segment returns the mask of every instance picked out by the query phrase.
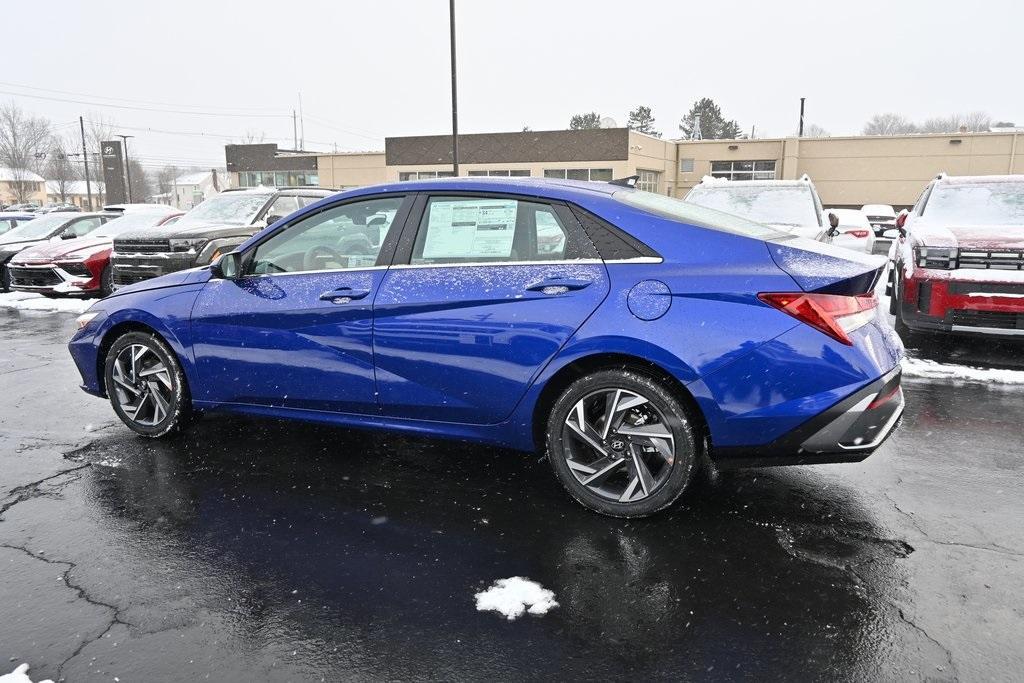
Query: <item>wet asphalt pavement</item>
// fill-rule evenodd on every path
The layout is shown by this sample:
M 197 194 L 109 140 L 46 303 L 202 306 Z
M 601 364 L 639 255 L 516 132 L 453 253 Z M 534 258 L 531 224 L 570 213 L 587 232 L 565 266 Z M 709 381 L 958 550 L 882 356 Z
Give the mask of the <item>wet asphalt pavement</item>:
M 862 464 L 722 472 L 693 486 L 684 503 L 653 519 L 629 522 L 596 516 L 567 499 L 546 464 L 535 457 L 459 443 L 390 437 L 300 424 L 209 416 L 176 440 L 153 443 L 135 437 L 118 423 L 106 402 L 83 395 L 64 343 L 73 330 L 72 315 L 0 312 L 0 674 L 28 661 L 32 677 L 73 681 L 266 680 L 666 679 L 1019 680 L 1024 666 L 1024 458 L 1024 388 L 906 381 L 907 413 L 900 432 Z M 523 575 L 554 591 L 558 609 L 513 621 L 475 610 L 473 594 L 500 578 Z M 998 366 L 1024 366 L 1023 348 L 979 344 L 942 349 L 936 357 L 963 362 L 979 357 Z

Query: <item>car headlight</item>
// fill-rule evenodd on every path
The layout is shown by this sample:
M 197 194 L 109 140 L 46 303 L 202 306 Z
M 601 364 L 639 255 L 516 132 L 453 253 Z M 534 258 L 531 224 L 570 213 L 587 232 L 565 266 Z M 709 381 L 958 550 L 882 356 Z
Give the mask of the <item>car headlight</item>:
M 77 330 L 84 330 L 90 323 L 102 313 L 102 311 L 87 311 L 76 318 Z
M 954 248 L 944 247 L 922 247 L 914 247 L 914 257 L 915 265 L 922 268 L 948 270 L 957 268 L 958 249 Z
M 180 239 L 169 239 L 169 245 L 172 252 L 186 252 L 192 254 L 197 254 L 207 242 L 208 238 L 182 238 Z

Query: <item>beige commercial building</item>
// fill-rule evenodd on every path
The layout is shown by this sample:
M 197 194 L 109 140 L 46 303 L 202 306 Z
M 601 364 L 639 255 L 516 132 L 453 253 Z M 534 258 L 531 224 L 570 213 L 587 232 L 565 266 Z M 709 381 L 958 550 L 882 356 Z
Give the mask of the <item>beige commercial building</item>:
M 956 175 L 978 175 L 1024 173 L 1024 132 L 1003 132 L 924 135 L 718 140 L 665 140 L 621 128 L 572 131 L 538 131 L 459 135 L 460 175 L 564 178 L 599 181 L 638 174 L 640 188 L 681 198 L 706 175 L 740 180 L 759 179 L 795 179 L 806 173 L 811 176 L 826 206 L 859 206 L 871 202 L 910 206 L 930 179 L 942 171 Z M 450 135 L 386 138 L 384 152 L 318 154 L 261 149 L 259 155 L 232 145 L 228 153 L 228 168 L 237 186 L 289 176 L 265 172 L 283 165 L 305 164 L 307 177 L 323 187 L 341 188 L 452 175 Z

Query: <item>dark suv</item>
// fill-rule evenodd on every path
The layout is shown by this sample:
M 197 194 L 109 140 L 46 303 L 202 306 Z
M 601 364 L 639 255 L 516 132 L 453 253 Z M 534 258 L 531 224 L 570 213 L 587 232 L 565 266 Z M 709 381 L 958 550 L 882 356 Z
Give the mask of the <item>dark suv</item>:
M 312 188 L 259 188 L 228 190 L 201 203 L 170 225 L 126 232 L 115 237 L 111 259 L 114 288 L 131 284 L 169 273 L 208 264 L 222 253 L 228 252 L 264 227 L 293 212 L 332 194 L 331 190 Z

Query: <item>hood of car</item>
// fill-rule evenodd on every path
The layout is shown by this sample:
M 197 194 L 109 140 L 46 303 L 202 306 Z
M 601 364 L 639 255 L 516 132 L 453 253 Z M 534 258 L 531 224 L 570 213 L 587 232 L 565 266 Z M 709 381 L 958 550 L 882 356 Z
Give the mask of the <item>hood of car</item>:
M 931 247 L 956 247 L 970 249 L 1003 249 L 1024 250 L 1024 225 L 977 225 L 939 226 L 922 222 L 914 223 L 911 230 L 915 245 Z
M 48 262 L 74 256 L 87 254 L 112 247 L 112 240 L 108 238 L 94 238 L 85 237 L 69 240 L 63 240 L 56 242 L 47 241 L 42 243 L 38 243 L 21 251 L 13 260 L 19 263 Z
M 240 237 L 249 236 L 258 231 L 262 227 L 251 225 L 227 225 L 214 223 L 204 224 L 196 224 L 192 223 L 183 225 L 179 221 L 170 225 L 127 231 L 117 236 L 114 242 L 129 241 L 192 238 L 207 238 Z
M 4 242 L 0 241 L 0 253 L 16 253 L 27 247 L 48 241 L 45 239 L 38 239 L 36 240 L 20 241 Z

